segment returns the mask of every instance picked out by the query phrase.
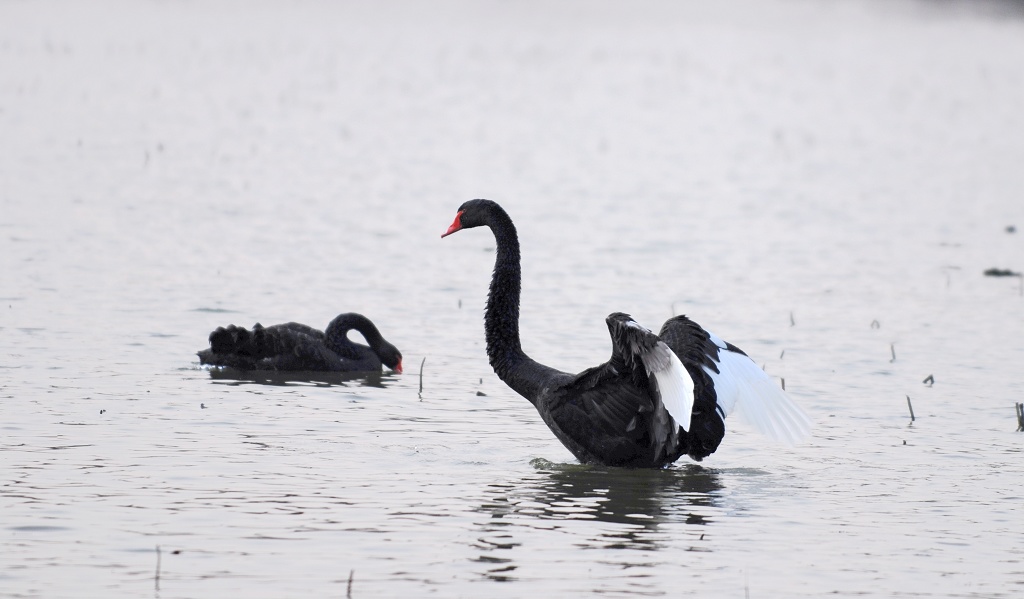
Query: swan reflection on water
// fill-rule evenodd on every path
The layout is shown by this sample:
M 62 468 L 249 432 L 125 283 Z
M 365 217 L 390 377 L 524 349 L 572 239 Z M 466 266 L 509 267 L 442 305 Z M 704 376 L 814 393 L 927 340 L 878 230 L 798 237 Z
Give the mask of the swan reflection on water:
M 214 367 L 209 369 L 210 378 L 217 383 L 235 386 L 247 384 L 257 384 L 275 386 L 310 385 L 319 387 L 342 386 L 359 386 L 383 388 L 396 379 L 396 375 L 379 372 L 333 372 L 311 371 L 274 371 L 244 370 L 227 367 Z
M 708 551 L 698 545 L 708 524 L 713 522 L 719 494 L 723 487 L 716 472 L 695 464 L 669 469 L 623 469 L 574 464 L 557 464 L 538 459 L 533 461 L 536 473 L 519 481 L 494 483 L 485 491 L 487 498 L 478 511 L 490 514 L 475 545 L 485 552 L 475 560 L 488 566 L 485 577 L 496 580 L 513 580 L 512 572 L 517 569 L 511 551 L 520 545 L 516 527 L 556 528 L 569 525 L 570 520 L 596 522 L 586 544 L 576 546 L 581 548 L 655 551 L 665 546 L 678 547 L 678 537 L 666 543 L 668 534 L 678 536 L 680 528 L 673 526 L 670 530 L 659 530 L 667 525 L 693 526 L 694 551 Z

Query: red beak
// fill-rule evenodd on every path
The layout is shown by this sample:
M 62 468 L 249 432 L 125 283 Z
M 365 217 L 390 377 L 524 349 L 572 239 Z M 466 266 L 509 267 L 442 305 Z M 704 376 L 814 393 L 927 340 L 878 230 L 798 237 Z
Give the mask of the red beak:
M 403 372 L 401 358 L 394 369 L 394 371 L 400 374 Z
M 463 211 L 459 211 L 456 216 L 453 222 L 447 230 L 441 237 L 443 238 L 462 229 L 461 220 L 461 216 L 463 213 Z

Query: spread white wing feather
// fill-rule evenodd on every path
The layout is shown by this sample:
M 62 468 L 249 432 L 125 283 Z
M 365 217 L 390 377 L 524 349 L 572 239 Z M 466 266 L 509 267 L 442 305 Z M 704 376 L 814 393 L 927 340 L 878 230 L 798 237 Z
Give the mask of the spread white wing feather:
M 721 339 L 712 334 L 711 339 L 719 348 L 719 374 L 705 368 L 714 383 L 718 404 L 727 416 L 734 412 L 759 432 L 777 441 L 792 445 L 801 442 L 811 435 L 811 419 L 760 367 L 745 355 L 728 350 Z

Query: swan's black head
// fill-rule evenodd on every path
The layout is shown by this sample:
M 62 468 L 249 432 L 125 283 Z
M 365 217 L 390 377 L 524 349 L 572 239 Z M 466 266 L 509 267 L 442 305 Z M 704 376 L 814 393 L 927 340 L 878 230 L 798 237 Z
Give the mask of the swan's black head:
M 463 229 L 482 226 L 490 224 L 491 216 L 494 212 L 501 213 L 505 213 L 497 203 L 484 199 L 475 199 L 463 203 L 459 208 L 455 218 L 448 230 L 442 236 L 442 238 Z
M 383 364 L 392 370 L 398 373 L 402 374 L 402 355 L 396 347 L 386 341 L 382 341 L 380 345 L 375 351 Z

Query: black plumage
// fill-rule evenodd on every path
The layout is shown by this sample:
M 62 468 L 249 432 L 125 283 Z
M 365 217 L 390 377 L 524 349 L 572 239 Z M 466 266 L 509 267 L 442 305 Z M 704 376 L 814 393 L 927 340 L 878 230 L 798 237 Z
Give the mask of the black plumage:
M 384 339 L 374 324 L 365 316 L 355 313 L 346 313 L 335 317 L 324 331 L 294 322 L 264 327 L 257 322 L 251 330 L 233 325 L 218 328 L 209 335 L 210 347 L 198 352 L 201 364 L 236 368 L 242 370 L 332 372 L 380 372 L 383 365 L 400 373 L 402 356 L 396 347 Z M 368 345 L 357 344 L 347 337 L 350 330 L 358 331 L 365 339 Z
M 664 467 L 685 454 L 699 461 L 716 450 L 724 434 L 724 413 L 718 410 L 713 380 L 704 368 L 717 372 L 720 350 L 700 326 L 682 315 L 667 321 L 658 336 L 637 324 L 627 314 L 613 313 L 606 319 L 613 345 L 609 361 L 575 375 L 540 364 L 522 352 L 519 333 L 519 306 L 521 286 L 520 250 L 516 229 L 509 216 L 497 203 L 487 200 L 472 200 L 463 204 L 445 236 L 463 229 L 487 225 L 493 233 L 498 244 L 485 315 L 485 333 L 489 362 L 500 379 L 534 405 L 545 422 L 557 437 L 581 462 L 630 467 Z M 689 431 L 679 427 L 662 402 L 653 376 L 648 370 L 646 359 L 659 342 L 666 344 L 679 359 L 693 381 L 694 402 Z

